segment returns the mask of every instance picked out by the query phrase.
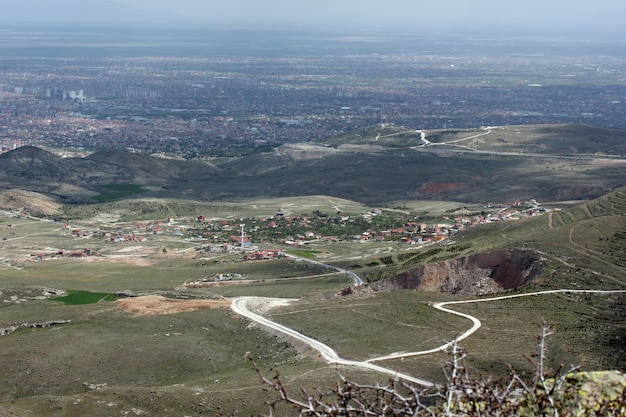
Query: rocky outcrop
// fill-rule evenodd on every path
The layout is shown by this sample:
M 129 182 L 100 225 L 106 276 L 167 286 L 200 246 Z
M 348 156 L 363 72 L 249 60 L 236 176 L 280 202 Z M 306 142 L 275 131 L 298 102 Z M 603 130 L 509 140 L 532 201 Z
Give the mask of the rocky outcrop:
M 464 295 L 476 295 L 494 293 L 520 287 L 539 274 L 542 268 L 540 257 L 536 251 L 521 250 L 505 250 L 479 254 L 437 263 L 428 264 L 417 268 L 406 271 L 396 276 L 371 284 L 371 288 L 376 291 L 398 289 L 412 289 Z
M 51 327 L 57 325 L 67 324 L 71 323 L 71 320 L 51 320 L 51 321 L 32 323 L 13 324 L 13 325 L 4 328 L 0 328 L 0 336 L 8 335 L 19 329 L 26 328 L 44 328 Z

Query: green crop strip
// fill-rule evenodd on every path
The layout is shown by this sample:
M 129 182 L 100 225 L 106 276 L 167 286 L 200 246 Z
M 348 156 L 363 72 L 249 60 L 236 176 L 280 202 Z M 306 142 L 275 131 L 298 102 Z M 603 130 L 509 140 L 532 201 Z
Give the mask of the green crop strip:
M 120 199 L 127 197 L 138 195 L 144 193 L 148 191 L 140 186 L 131 184 L 112 184 L 101 187 L 107 191 L 93 198 L 99 202 L 105 202 Z
M 102 300 L 109 301 L 113 301 L 117 298 L 113 294 L 107 293 L 97 293 L 85 291 L 69 290 L 67 295 L 60 297 L 52 298 L 53 301 L 57 301 L 62 302 L 67 305 L 80 305 L 93 304 L 97 303 Z

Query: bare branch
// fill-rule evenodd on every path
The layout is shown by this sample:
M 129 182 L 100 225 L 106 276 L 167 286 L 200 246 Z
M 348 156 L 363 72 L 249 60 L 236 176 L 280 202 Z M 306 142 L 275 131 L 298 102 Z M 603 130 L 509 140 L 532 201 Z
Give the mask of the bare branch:
M 607 397 L 590 393 L 592 408 L 586 411 L 578 395 L 580 388 L 569 376 L 579 368 L 571 367 L 565 373 L 562 365 L 555 371 L 549 369 L 547 358 L 547 338 L 555 333 L 544 321 L 537 339 L 537 353 L 528 359 L 536 371 L 530 381 L 526 381 L 512 369 L 508 378 L 495 381 L 491 378 L 471 378 L 466 365 L 466 352 L 455 343 L 450 343 L 450 358 L 443 370 L 447 383 L 429 388 L 418 387 L 396 379 L 389 380 L 387 384 L 360 384 L 340 376 L 340 382 L 327 391 L 301 389 L 301 399 L 290 396 L 277 371 L 272 379 L 263 376 L 252 357 L 247 355 L 263 383 L 270 386 L 277 392 L 278 398 L 269 403 L 269 417 L 273 416 L 279 402 L 292 406 L 300 417 L 502 417 L 516 415 L 555 417 L 570 415 L 626 415 L 626 383 L 617 386 L 617 394 Z

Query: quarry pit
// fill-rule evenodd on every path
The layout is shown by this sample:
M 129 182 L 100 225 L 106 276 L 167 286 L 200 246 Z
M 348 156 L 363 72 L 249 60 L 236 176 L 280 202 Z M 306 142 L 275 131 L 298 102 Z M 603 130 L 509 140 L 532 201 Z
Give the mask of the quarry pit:
M 411 289 L 423 291 L 472 296 L 497 293 L 518 288 L 524 285 L 541 273 L 542 267 L 541 257 L 538 252 L 521 249 L 511 249 L 470 255 L 465 257 L 424 265 L 404 272 L 393 277 L 370 284 L 370 288 L 375 291 L 386 291 L 398 289 Z

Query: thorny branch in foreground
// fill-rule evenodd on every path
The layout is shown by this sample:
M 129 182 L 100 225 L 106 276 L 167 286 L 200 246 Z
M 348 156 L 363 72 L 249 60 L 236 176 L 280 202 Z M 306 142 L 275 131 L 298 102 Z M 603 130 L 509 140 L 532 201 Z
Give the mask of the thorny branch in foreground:
M 444 369 L 446 383 L 432 388 L 419 388 L 396 379 L 390 381 L 385 385 L 372 385 L 360 384 L 341 377 L 339 382 L 327 391 L 301 389 L 301 398 L 294 397 L 282 381 L 278 372 L 270 379 L 262 374 L 252 357 L 248 356 L 262 381 L 277 392 L 278 398 L 268 403 L 270 417 L 276 414 L 295 415 L 281 408 L 278 412 L 278 405 L 287 405 L 300 417 L 354 417 L 385 416 L 440 417 L 533 416 L 549 417 L 572 416 L 626 416 L 626 380 L 622 374 L 619 380 L 594 381 L 574 372 L 579 368 L 573 367 L 562 373 L 563 366 L 554 371 L 546 367 L 546 339 L 555 332 L 544 323 L 538 338 L 538 351 L 535 357 L 529 359 L 535 370 L 533 377 L 526 381 L 512 369 L 510 377 L 496 382 L 490 378 L 475 379 L 470 377 L 465 364 L 466 354 L 455 342 L 449 351 L 450 359 Z

